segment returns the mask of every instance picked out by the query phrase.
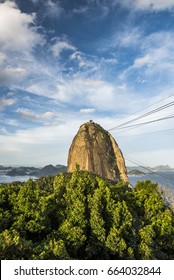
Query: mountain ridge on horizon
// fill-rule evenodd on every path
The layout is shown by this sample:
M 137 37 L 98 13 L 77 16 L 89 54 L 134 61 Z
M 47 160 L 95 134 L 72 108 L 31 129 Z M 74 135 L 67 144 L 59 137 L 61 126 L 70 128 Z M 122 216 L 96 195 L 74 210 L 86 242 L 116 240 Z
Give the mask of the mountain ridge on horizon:
M 66 165 L 58 164 L 55 165 L 49 164 L 42 167 L 31 166 L 15 165 L 2 165 L 1 163 L 0 168 L 0 173 L 9 176 L 22 176 L 29 175 L 38 177 L 43 176 L 55 175 L 61 172 L 65 172 L 67 171 L 67 167 Z M 174 172 L 174 168 L 169 166 L 170 165 L 158 165 L 154 167 L 148 167 L 149 171 L 144 167 L 142 166 L 127 166 L 127 171 L 128 173 L 134 170 L 137 170 L 146 173 L 150 172 L 150 170 L 153 172 Z
M 66 172 L 67 168 L 65 165 L 58 164 L 54 166 L 51 164 L 50 164 L 43 167 L 38 167 L 40 168 L 35 167 L 19 166 L 11 167 L 13 166 L 6 166 L 0 165 L 0 173 L 8 176 L 26 176 L 26 175 L 39 177 L 46 176 L 52 176 L 56 175 L 61 172 Z

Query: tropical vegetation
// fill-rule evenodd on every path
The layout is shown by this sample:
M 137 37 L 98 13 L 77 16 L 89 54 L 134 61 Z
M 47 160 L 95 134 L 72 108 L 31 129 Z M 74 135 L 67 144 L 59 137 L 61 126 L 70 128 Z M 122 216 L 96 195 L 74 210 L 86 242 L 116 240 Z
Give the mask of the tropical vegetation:
M 130 188 L 127 183 L 114 182 L 100 177 L 85 171 L 81 171 L 77 168 L 73 173 L 62 173 L 53 177 L 45 177 L 35 180 L 30 179 L 26 182 L 17 182 L 0 185 L 0 259 L 58 259 L 127 259 L 174 259 L 174 215 L 170 208 L 166 206 L 165 202 L 158 190 L 157 185 L 150 181 L 138 182 L 134 188 Z

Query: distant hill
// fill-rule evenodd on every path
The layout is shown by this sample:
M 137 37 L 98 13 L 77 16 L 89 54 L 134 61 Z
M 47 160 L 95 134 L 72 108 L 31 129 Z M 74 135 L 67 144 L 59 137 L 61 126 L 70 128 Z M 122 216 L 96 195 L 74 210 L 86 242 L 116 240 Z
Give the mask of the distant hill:
M 5 169 L 6 171 L 6 175 L 11 176 L 21 176 L 30 175 L 35 176 L 35 175 L 38 171 L 38 169 L 33 167 L 26 167 L 20 166 L 22 167 L 18 167 L 12 168 L 14 167 L 9 167 Z
M 174 172 L 174 168 L 172 168 L 168 165 L 161 165 L 154 167 L 150 167 L 144 168 L 141 166 L 127 166 L 127 170 L 130 175 L 130 171 L 135 170 L 141 171 L 141 172 L 145 173 L 156 172 L 154 171 L 159 172 Z
M 40 177 L 44 176 L 57 175 L 58 173 L 65 172 L 67 171 L 67 167 L 63 165 L 57 164 L 59 165 L 54 166 L 50 164 L 42 168 L 30 167 L 26 167 L 22 166 L 18 167 L 14 167 L 8 166 L 10 167 L 5 167 L 2 165 L 0 165 L 0 173 L 9 176 L 33 176 Z
M 38 177 L 47 176 L 51 176 L 49 175 L 54 176 L 58 174 L 58 173 L 65 172 L 67 171 L 67 167 L 62 165 L 56 165 L 56 167 L 55 167 L 52 165 L 48 165 L 44 167 L 37 172 L 36 176 Z
M 136 169 L 133 169 L 129 171 L 128 174 L 129 175 L 131 175 L 140 176 L 145 174 L 146 173 Z
M 166 172 L 170 171 L 174 171 L 174 168 L 172 168 L 168 165 L 160 165 L 158 166 L 157 166 L 153 168 L 151 168 L 155 171 Z
M 0 174 L 2 174 L 10 176 L 34 176 L 38 177 L 47 176 L 53 175 L 52 176 L 59 174 L 57 173 L 66 172 L 67 172 L 67 166 L 59 164 L 58 164 L 54 166 L 50 164 L 43 167 L 31 167 L 22 166 L 18 167 L 6 166 L 0 165 Z M 154 168 L 148 167 L 149 171 L 140 166 L 127 166 L 127 169 L 128 175 L 137 175 L 137 176 L 146 174 L 147 173 L 154 172 L 174 172 L 174 168 L 172 168 L 168 165 L 158 165 L 160 166 L 152 167 Z

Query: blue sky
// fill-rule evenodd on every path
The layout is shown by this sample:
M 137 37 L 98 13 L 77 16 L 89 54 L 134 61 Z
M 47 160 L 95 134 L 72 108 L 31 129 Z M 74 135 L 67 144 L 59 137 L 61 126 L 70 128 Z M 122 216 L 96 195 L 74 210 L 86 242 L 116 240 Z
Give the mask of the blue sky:
M 98 123 L 107 130 L 173 101 L 174 93 L 174 0 L 54 0 L 26 0 L 0 1 L 0 164 L 9 165 L 22 165 L 43 166 L 47 164 L 66 164 L 69 147 L 73 138 L 81 124 L 91 119 Z M 165 164 L 174 167 L 174 125 L 173 118 L 144 125 L 134 129 L 117 129 L 109 131 L 118 143 L 126 159 L 132 159 L 150 166 Z M 145 122 L 172 115 L 173 107 L 172 106 L 143 119 L 138 122 Z M 127 161 L 128 166 L 132 164 Z

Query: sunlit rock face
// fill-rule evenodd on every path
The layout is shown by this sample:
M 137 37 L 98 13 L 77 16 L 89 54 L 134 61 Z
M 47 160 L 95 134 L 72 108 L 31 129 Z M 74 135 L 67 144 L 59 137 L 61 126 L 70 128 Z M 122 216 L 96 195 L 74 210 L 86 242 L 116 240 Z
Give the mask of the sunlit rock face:
M 89 121 L 89 122 L 82 124 L 79 129 L 72 142 L 71 146 L 69 150 L 68 161 L 68 172 L 72 172 L 75 168 L 78 163 L 80 170 L 86 170 L 90 172 L 112 180 L 127 182 L 128 180 L 126 168 L 124 158 L 120 149 L 114 138 L 112 137 L 110 133 L 103 129 L 99 124 Z

